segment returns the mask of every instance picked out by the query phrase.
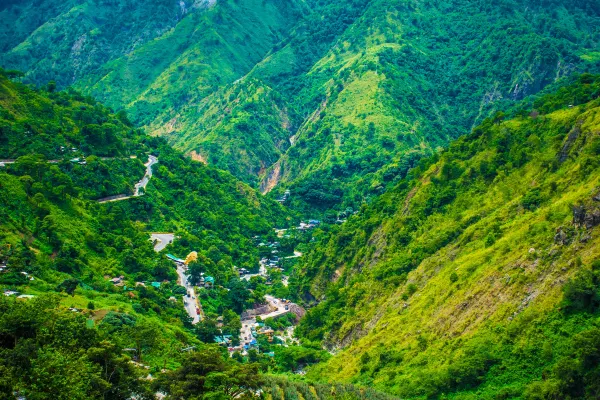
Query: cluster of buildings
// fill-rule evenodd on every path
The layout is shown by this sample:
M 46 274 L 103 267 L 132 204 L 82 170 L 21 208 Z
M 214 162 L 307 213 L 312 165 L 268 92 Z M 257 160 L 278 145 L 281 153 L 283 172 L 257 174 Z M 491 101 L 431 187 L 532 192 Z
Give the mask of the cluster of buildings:
M 9 268 L 7 265 L 3 264 L 1 265 L 0 266 L 0 273 L 5 273 L 9 272 Z M 24 271 L 19 272 L 26 277 L 29 281 L 33 281 L 34 279 L 35 278 L 28 273 Z
M 281 259 L 277 256 L 272 256 L 269 258 L 264 258 L 260 260 L 260 263 L 265 266 L 271 268 L 276 268 L 282 270 L 284 269 L 279 266 Z
M 111 277 L 107 275 L 103 277 L 110 281 L 114 286 L 119 287 L 123 287 L 127 289 L 125 281 L 125 277 L 122 275 L 115 277 L 111 278 Z M 162 283 L 167 283 L 170 281 L 156 282 L 151 282 L 145 281 L 143 282 L 135 282 L 135 287 L 139 287 L 140 286 L 145 287 L 148 285 L 153 287 L 157 289 L 160 289 Z M 129 288 L 129 290 L 133 290 L 133 288 Z
M 242 331 L 242 335 L 241 340 L 242 345 L 238 348 L 230 348 L 229 351 L 244 350 L 246 351 L 250 349 L 258 347 L 257 338 L 262 335 L 266 337 L 269 342 L 272 342 L 274 337 L 274 331 L 263 323 L 255 322 L 248 331 Z
M 309 230 L 314 228 L 320 225 L 321 222 L 320 221 L 315 219 L 312 219 L 307 222 L 300 222 L 299 226 L 296 228 L 299 230 Z
M 7 289 L 3 291 L 3 294 L 6 296 L 15 296 L 20 299 L 29 299 L 35 297 L 34 295 L 19 294 L 19 292 L 17 291 Z
M 205 273 L 201 273 L 201 275 L 198 286 L 201 287 L 208 288 L 206 289 L 214 287 L 215 281 L 214 277 L 206 275 L 203 274 Z

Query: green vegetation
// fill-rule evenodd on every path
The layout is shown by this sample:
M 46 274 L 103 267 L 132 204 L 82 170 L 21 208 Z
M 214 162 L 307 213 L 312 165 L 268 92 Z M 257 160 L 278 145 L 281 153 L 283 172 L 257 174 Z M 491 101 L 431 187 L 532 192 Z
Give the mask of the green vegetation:
M 317 400 L 338 399 L 338 398 L 350 400 L 390 400 L 395 399 L 395 397 L 367 388 L 362 388 L 347 384 L 333 384 L 329 385 L 323 384 L 315 384 L 299 381 L 287 380 L 283 378 L 275 376 L 267 376 L 263 389 L 268 400 L 287 400 L 296 399 Z
M 64 385 L 72 385 L 60 398 L 122 398 L 135 393 L 144 398 L 158 389 L 147 382 L 138 380 L 150 371 L 156 378 L 162 369 L 176 370 L 204 354 L 201 340 L 212 342 L 195 329 L 181 304 L 181 297 L 187 290 L 179 285 L 173 263 L 154 251 L 148 232 L 170 230 L 179 236 L 168 251 L 184 256 L 193 250 L 198 252 L 198 267 L 215 275 L 217 288 L 235 285 L 233 265 L 256 265 L 260 255 L 251 237 L 269 233 L 274 225 L 286 225 L 288 215 L 279 204 L 267 200 L 229 174 L 190 160 L 172 149 L 162 139 L 151 138 L 132 128 L 124 114 L 112 114 L 107 108 L 73 91 L 58 92 L 44 88 L 37 90 L 9 80 L 6 72 L 0 70 L 1 151 L 17 160 L 0 166 L 0 288 L 10 296 L 1 295 L 0 350 L 3 356 L 3 394 L 18 391 L 28 398 L 40 398 Z M 215 372 L 205 393 L 228 393 L 232 384 L 220 375 L 229 373 L 235 378 L 244 369 L 244 377 L 258 379 L 251 365 L 240 366 L 224 359 L 206 372 Z M 129 192 L 145 171 L 141 162 L 149 152 L 159 157 L 144 195 L 117 202 L 97 203 L 98 197 Z M 222 309 L 228 333 L 239 332 L 239 315 Z M 112 132 L 107 146 L 85 132 Z M 236 299 L 251 295 L 245 286 L 227 292 Z M 240 302 L 230 307 L 240 312 L 254 303 Z M 199 350 L 188 360 L 181 352 L 185 347 Z M 180 387 L 160 386 L 165 393 L 179 393 Z M 145 367 L 131 364 L 130 357 L 151 369 L 143 375 Z M 79 158 L 87 163 L 71 162 L 75 147 Z M 116 368 L 120 374 L 114 375 L 105 368 Z M 244 385 L 240 392 L 247 393 L 252 387 Z
M 71 85 L 115 108 L 127 110 L 132 119 L 190 156 L 229 171 L 246 182 L 279 196 L 288 187 L 293 193 L 287 205 L 311 217 L 358 208 L 400 181 L 416 163 L 496 112 L 578 72 L 599 70 L 596 44 L 600 39 L 598 6 L 592 1 L 550 1 L 529 3 L 507 0 L 490 4 L 461 0 L 429 1 L 422 4 L 389 0 L 299 1 L 225 0 L 209 6 L 201 2 L 183 1 L 178 4 L 160 0 L 140 3 L 127 0 L 100 2 L 90 0 L 80 3 L 45 0 L 33 4 L 29 1 L 10 3 L 0 9 L 0 37 L 5 38 L 0 56 L 0 64 L 26 71 L 23 80 L 43 84 L 53 78 L 59 87 Z
M 93 399 L 121 399 L 133 396 L 142 399 L 154 399 L 157 392 L 161 391 L 170 399 L 254 397 L 262 382 L 255 364 L 241 364 L 223 355 L 218 348 L 203 345 L 185 331 L 162 327 L 151 320 L 137 318 L 129 314 L 108 313 L 100 324 L 87 323 L 84 315 L 60 309 L 58 296 L 48 296 L 25 301 L 0 297 L 0 370 L 2 374 L 0 385 L 0 396 L 8 399 L 16 395 L 31 399 L 47 399 L 49 395 L 60 400 Z M 159 367 L 147 369 L 142 364 L 157 353 L 166 356 L 163 366 L 178 366 L 173 371 L 162 372 Z M 187 344 L 188 352 L 182 352 L 182 346 Z
M 25 81 L 43 84 L 54 79 L 60 88 L 71 85 L 112 107 L 126 109 L 134 122 L 145 125 L 149 132 L 177 137 L 186 152 L 197 149 L 198 140 L 182 135 L 205 130 L 205 126 L 214 126 L 217 134 L 200 136 L 199 141 L 209 147 L 201 154 L 217 166 L 226 168 L 251 182 L 265 168 L 277 160 L 287 141 L 286 129 L 273 123 L 262 127 L 261 135 L 255 134 L 256 124 L 246 115 L 258 109 L 274 121 L 286 110 L 268 107 L 274 101 L 259 88 L 249 96 L 255 96 L 260 103 L 255 107 L 246 99 L 247 93 L 238 93 L 244 104 L 234 108 L 232 117 L 220 124 L 221 110 L 205 98 L 212 93 L 246 74 L 260 61 L 275 43 L 285 37 L 288 31 L 307 9 L 304 1 L 221 0 L 217 2 L 198 0 L 176 2 L 164 0 L 147 1 L 142 4 L 131 0 L 105 1 L 88 0 L 84 2 L 45 0 L 35 3 L 27 1 L 0 6 L 0 65 L 25 71 Z M 222 133 L 236 128 L 234 135 L 221 137 Z M 236 94 L 227 92 L 226 97 L 232 101 Z M 271 128 L 281 130 L 277 135 Z
M 393 399 L 600 399 L 600 76 L 600 8 L 595 0 L 560 1 L 374 0 L 149 0 L 10 0 L 0 4 L 0 65 L 0 123 L 0 398 L 57 399 L 151 399 L 160 391 L 169 399 Z M 181 303 L 187 292 L 168 253 L 186 259 L 187 274 L 202 308 L 204 320 L 194 325 Z M 265 295 L 277 295 L 279 303 L 259 315 L 290 313 L 250 323 L 239 315 L 265 302 Z M 149 239 L 151 231 L 174 234 L 175 241 L 158 253 Z M 297 216 L 320 219 L 295 229 Z M 153 160 L 150 180 L 144 162 Z M 249 348 L 239 348 L 241 331 Z M 149 180 L 138 194 L 141 177 Z
M 516 109 L 509 115 L 495 114 L 437 156 L 424 160 L 391 190 L 347 221 L 305 258 L 290 281 L 290 292 L 310 303 L 316 299 L 325 299 L 309 311 L 295 331 L 303 338 L 322 341 L 327 348 L 345 348 L 327 362 L 308 371 L 308 378 L 335 381 L 347 381 L 386 390 L 403 398 L 516 398 L 537 399 L 597 397 L 598 372 L 594 361 L 598 355 L 598 234 L 599 154 L 600 77 L 584 75 L 574 84 Z
M 292 191 L 290 206 L 306 213 L 335 208 L 338 212 L 349 206 L 356 209 L 402 179 L 423 155 L 429 155 L 498 110 L 503 109 L 576 70 L 597 70 L 598 65 L 594 58 L 581 58 L 578 54 L 591 52 L 598 39 L 598 7 L 588 2 L 548 2 L 523 4 L 519 1 L 504 1 L 491 4 L 452 0 L 418 4 L 380 0 L 368 2 L 353 1 L 354 7 L 338 2 L 321 4 L 313 18 L 334 19 L 338 23 L 324 24 L 295 36 L 281 49 L 271 55 L 251 73 L 252 78 L 260 78 L 287 98 L 291 97 L 298 114 L 304 117 L 294 135 L 295 142 L 277 164 L 266 173 L 261 187 L 268 190 L 277 179 Z M 289 64 L 298 66 L 292 74 L 284 67 Z M 343 29 L 337 29 L 342 22 L 349 24 Z

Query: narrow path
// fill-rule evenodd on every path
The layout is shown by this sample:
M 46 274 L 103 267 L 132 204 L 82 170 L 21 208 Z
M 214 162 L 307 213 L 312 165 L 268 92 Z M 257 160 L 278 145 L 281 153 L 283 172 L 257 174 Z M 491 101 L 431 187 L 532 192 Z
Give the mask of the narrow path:
M 149 155 L 148 162 L 145 164 L 146 168 L 146 172 L 142 178 L 135 186 L 134 194 L 130 196 L 124 195 L 124 194 L 112 196 L 98 200 L 98 203 L 104 203 L 125 200 L 135 197 L 139 197 L 145 194 L 140 192 L 143 188 L 145 192 L 146 187 L 150 180 L 152 176 L 152 166 L 158 162 L 158 158 L 152 155 Z

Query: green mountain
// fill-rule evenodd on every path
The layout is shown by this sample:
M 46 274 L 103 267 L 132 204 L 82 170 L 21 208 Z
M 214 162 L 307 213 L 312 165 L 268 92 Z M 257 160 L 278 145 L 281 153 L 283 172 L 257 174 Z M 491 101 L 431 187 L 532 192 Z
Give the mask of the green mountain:
M 411 0 L 151 0 L 11 0 L 0 3 L 0 216 L 0 399 L 90 399 L 155 398 L 160 391 L 168 399 L 459 399 L 600 399 L 600 74 L 600 7 L 596 0 L 415 1 Z M 199 323 L 195 324 L 180 303 L 188 290 L 167 255 L 188 256 L 187 279 L 197 287 Z M 150 233 L 172 234 L 175 242 L 156 252 Z M 241 313 L 261 308 L 264 319 L 242 323 Z M 247 350 L 227 350 L 247 342 Z M 299 216 L 312 219 L 297 226 Z
M 490 3 L 453 0 L 420 3 L 386 0 L 365 0 L 280 2 L 249 0 L 199 1 L 105 2 L 89 0 L 81 4 L 44 0 L 35 5 L 28 1 L 9 2 L 0 11 L 3 23 L 1 64 L 26 71 L 25 80 L 42 83 L 54 78 L 60 86 L 70 84 L 117 109 L 126 109 L 134 122 L 143 124 L 149 133 L 166 136 L 170 143 L 192 157 L 225 169 L 264 191 L 292 189 L 290 205 L 308 214 L 357 207 L 399 180 L 422 156 L 431 154 L 494 113 L 575 72 L 598 70 L 599 10 L 595 1 L 543 2 L 506 1 Z
M 309 378 L 366 385 L 393 393 L 402 398 L 522 399 L 597 398 L 600 376 L 596 361 L 600 354 L 599 307 L 600 283 L 599 216 L 600 208 L 600 77 L 584 75 L 576 83 L 528 103 L 508 117 L 499 112 L 435 157 L 422 160 L 405 179 L 339 227 L 302 262 L 290 284 L 306 302 L 315 304 L 296 330 L 301 337 L 320 341 L 335 354 L 329 361 L 308 371 Z
M 317 11 L 317 15 L 327 19 L 328 11 L 336 21 L 349 21 L 348 25 L 338 31 L 330 23 L 319 27 L 324 30 L 331 26 L 333 36 L 320 52 L 306 56 L 304 49 L 329 37 L 321 31 L 295 36 L 281 49 L 270 55 L 250 73 L 292 100 L 302 118 L 293 137 L 294 144 L 286 153 L 262 178 L 261 188 L 268 191 L 277 181 L 292 189 L 292 206 L 303 209 L 358 207 L 363 200 L 380 193 L 389 185 L 405 175 L 420 156 L 431 153 L 495 112 L 578 70 L 597 67 L 596 49 L 598 10 L 596 6 L 576 2 L 544 3 L 501 2 L 492 4 L 455 1 L 417 3 L 388 1 L 372 1 L 356 7 L 356 15 L 347 17 L 332 5 Z M 293 72 L 286 69 L 287 65 L 295 65 Z M 571 28 L 575 20 L 579 28 Z

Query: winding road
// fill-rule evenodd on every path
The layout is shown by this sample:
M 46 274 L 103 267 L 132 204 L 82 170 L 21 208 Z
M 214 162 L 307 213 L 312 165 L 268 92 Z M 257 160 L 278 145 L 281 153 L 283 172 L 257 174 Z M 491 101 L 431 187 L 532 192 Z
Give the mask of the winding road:
M 192 319 L 192 324 L 196 324 L 202 320 L 203 318 L 202 306 L 197 298 L 193 285 L 188 281 L 187 274 L 187 267 L 182 264 L 178 263 L 176 268 L 178 276 L 178 283 L 186 289 L 187 294 L 182 296 L 183 305 L 187 313 Z M 175 237 L 173 233 L 150 233 L 150 240 L 156 242 L 153 249 L 157 252 L 163 251 L 168 244 L 172 243 Z M 198 309 L 201 312 L 197 312 Z
M 138 197 L 144 195 L 144 193 L 140 191 L 143 189 L 145 193 L 146 187 L 150 180 L 152 176 L 152 166 L 158 162 L 158 157 L 151 155 L 148 156 L 148 161 L 145 165 L 146 167 L 146 171 L 144 175 L 140 181 L 135 184 L 134 194 L 130 196 L 125 195 L 121 195 L 111 196 L 107 198 L 97 200 L 100 203 L 104 203 L 118 201 L 126 200 L 134 197 Z

